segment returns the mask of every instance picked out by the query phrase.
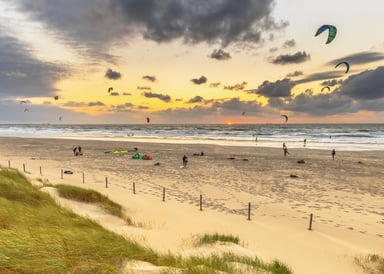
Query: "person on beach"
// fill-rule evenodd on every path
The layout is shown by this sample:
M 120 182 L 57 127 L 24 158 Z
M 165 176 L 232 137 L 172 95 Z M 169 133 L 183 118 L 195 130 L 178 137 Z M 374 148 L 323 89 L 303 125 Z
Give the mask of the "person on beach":
M 286 155 L 289 154 L 287 147 L 285 144 L 286 143 L 283 143 L 283 147 L 284 157 L 288 156 Z
M 306 139 L 304 139 L 304 147 L 306 147 Z
M 73 150 L 74 156 L 78 156 L 78 147 L 75 147 Z
M 334 160 L 336 152 L 335 153 L 335 149 L 333 149 L 331 153 L 332 157 L 333 161 Z
M 183 165 L 183 167 L 186 167 L 188 162 L 188 159 L 186 155 L 184 155 L 182 159 Z

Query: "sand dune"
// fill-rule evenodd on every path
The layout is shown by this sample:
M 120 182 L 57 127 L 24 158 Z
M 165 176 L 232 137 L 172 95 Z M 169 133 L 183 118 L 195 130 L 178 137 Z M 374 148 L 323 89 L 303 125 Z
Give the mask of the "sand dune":
M 278 259 L 290 266 L 295 273 L 362 273 L 361 269 L 354 263 L 355 256 L 384 253 L 384 157 L 382 151 L 348 152 L 338 151 L 334 161 L 329 151 L 303 149 L 290 149 L 290 154 L 284 158 L 282 149 L 256 147 L 231 147 L 208 145 L 193 145 L 52 139 L 0 138 L 0 165 L 13 167 L 25 172 L 32 179 L 40 178 L 53 184 L 64 183 L 97 190 L 123 206 L 127 214 L 138 225 L 129 227 L 117 219 L 101 215 L 95 208 L 71 205 L 74 211 L 96 219 L 112 231 L 137 240 L 161 252 L 172 251 L 187 255 L 197 251 L 191 242 L 195 235 L 209 233 L 231 234 L 240 237 L 242 247 L 231 247 L 267 260 Z M 135 146 L 141 154 L 149 153 L 154 160 L 132 160 L 133 152 L 117 154 L 104 152 L 121 149 L 132 150 Z M 82 145 L 84 156 L 73 156 L 72 147 Z M 188 167 L 180 168 L 184 153 L 189 158 Z M 313 214 L 312 231 L 308 230 L 310 213 Z M 251 215 L 248 221 L 248 207 L 251 203 Z M 192 156 L 203 151 L 205 156 Z M 200 194 L 202 198 L 202 210 L 200 210 Z M 67 170 L 74 174 L 61 174 Z M 299 164 L 298 160 L 304 160 L 305 164 Z M 163 202 L 163 190 L 166 196 Z

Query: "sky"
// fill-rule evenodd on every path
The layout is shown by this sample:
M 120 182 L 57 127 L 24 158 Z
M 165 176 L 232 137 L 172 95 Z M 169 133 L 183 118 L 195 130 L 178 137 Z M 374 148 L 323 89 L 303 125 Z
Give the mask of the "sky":
M 142 124 L 146 123 L 163 124 L 233 123 L 244 124 L 285 123 L 284 114 L 289 117 L 288 123 L 384 123 L 384 37 L 380 28 L 384 25 L 384 0 L 321 0 L 57 0 L 0 0 L 0 123 L 57 123 Z M 327 44 L 328 29 L 316 36 L 316 31 L 323 25 L 335 26 L 337 30 L 334 40 Z

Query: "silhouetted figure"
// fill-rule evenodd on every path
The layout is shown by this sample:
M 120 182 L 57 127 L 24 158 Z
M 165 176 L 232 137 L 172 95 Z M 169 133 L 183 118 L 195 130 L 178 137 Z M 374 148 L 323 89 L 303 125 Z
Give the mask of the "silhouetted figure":
M 184 155 L 182 159 L 183 163 L 183 167 L 186 167 L 188 162 L 188 159 L 186 155 Z
M 285 146 L 283 150 L 284 152 L 284 157 L 288 156 L 286 155 L 289 154 L 287 147 Z
M 334 160 L 336 152 L 335 153 L 335 149 L 333 149 L 331 153 L 332 157 L 333 161 Z

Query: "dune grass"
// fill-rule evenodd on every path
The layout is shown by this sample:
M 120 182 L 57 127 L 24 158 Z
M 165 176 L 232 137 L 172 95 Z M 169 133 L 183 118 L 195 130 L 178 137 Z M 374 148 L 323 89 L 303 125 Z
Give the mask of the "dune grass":
M 109 213 L 115 216 L 122 218 L 123 216 L 123 211 L 122 206 L 112 201 L 105 196 L 93 190 L 87 189 L 82 188 L 74 186 L 62 184 L 55 185 L 56 189 L 57 187 L 58 192 L 61 197 L 87 203 L 96 203 L 105 210 Z
M 81 217 L 68 210 L 57 205 L 53 199 L 47 193 L 40 191 L 37 186 L 33 186 L 24 175 L 14 169 L 4 169 L 0 169 L 0 273 L 12 274 L 17 273 L 120 273 L 123 263 L 130 260 L 146 261 L 156 266 L 166 267 L 161 273 L 266 273 L 292 273 L 288 267 L 277 261 L 270 263 L 265 263 L 257 258 L 244 257 L 230 254 L 190 257 L 186 258 L 170 254 L 159 254 L 148 248 L 106 230 L 98 224 L 89 219 Z M 102 198 L 92 192 L 89 193 L 81 196 L 95 196 L 96 202 L 100 199 L 105 202 L 106 197 Z
M 355 259 L 356 264 L 360 266 L 364 271 L 365 273 L 380 274 L 384 274 L 384 257 L 380 256 L 376 254 L 368 254 L 370 255 L 357 257 Z
M 236 236 L 230 235 L 226 235 L 215 233 L 213 234 L 204 234 L 203 236 L 199 236 L 198 239 L 197 244 L 202 245 L 207 244 L 211 244 L 219 242 L 224 243 L 230 243 L 239 244 L 239 238 Z

